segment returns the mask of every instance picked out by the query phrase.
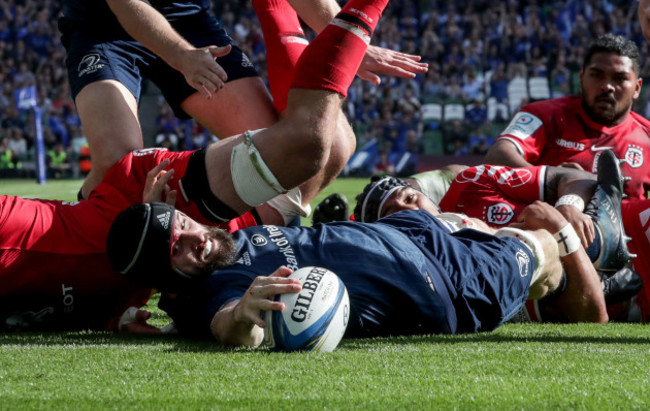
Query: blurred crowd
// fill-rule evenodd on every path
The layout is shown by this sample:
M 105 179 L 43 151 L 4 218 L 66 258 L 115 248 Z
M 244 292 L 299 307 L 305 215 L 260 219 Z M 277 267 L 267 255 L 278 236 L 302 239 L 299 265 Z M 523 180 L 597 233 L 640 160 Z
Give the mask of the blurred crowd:
M 379 150 L 378 172 L 389 173 L 394 169 L 391 160 L 404 153 L 460 155 L 484 153 L 515 111 L 527 101 L 578 93 L 577 79 L 584 51 L 591 39 L 608 32 L 620 34 L 637 42 L 641 49 L 642 76 L 650 75 L 648 45 L 642 37 L 636 14 L 636 3 L 625 0 L 492 1 L 484 0 L 391 0 L 373 38 L 373 44 L 422 56 L 431 65 L 428 74 L 411 80 L 385 78 L 379 87 L 357 79 L 351 88 L 345 110 L 357 134 L 359 148 L 373 143 Z M 83 172 L 78 166 L 79 161 L 88 161 L 87 143 L 74 105 L 70 97 L 65 66 L 65 51 L 60 42 L 57 21 L 60 5 L 59 0 L 3 0 L 0 4 L 0 167 L 0 175 L 20 175 L 33 173 L 35 126 L 32 111 L 16 109 L 14 91 L 36 85 L 48 161 L 69 164 L 59 175 Z M 214 12 L 237 43 L 251 58 L 266 79 L 266 53 L 260 28 L 250 1 L 226 0 L 214 2 Z M 144 139 L 173 150 L 205 145 L 219 137 L 207 134 L 198 124 L 182 122 L 175 117 L 163 100 L 159 98 L 158 115 L 149 119 L 154 134 Z M 647 116 L 647 93 L 644 89 L 635 110 Z M 543 94 L 534 94 L 531 79 L 541 80 Z M 521 88 L 519 93 L 514 93 L 515 85 Z

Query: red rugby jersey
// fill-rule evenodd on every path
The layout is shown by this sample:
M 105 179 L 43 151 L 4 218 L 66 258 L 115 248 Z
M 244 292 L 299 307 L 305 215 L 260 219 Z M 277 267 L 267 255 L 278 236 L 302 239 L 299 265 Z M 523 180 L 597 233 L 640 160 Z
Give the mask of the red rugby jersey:
M 621 166 L 623 175 L 633 179 L 625 184 L 625 190 L 630 199 L 639 198 L 646 198 L 646 194 L 650 187 L 650 162 L 644 160 L 646 155 L 650 155 L 650 122 L 636 113 L 631 112 L 624 122 L 614 127 L 606 127 L 591 120 L 584 111 L 580 96 L 570 96 L 537 102 L 525 106 L 519 111 L 498 138 L 512 141 L 528 162 L 535 165 L 548 165 L 555 166 L 565 162 L 575 162 L 581 165 L 585 171 L 595 172 L 599 155 L 602 151 L 608 149 L 612 150 L 618 158 L 626 160 Z
M 442 211 L 447 212 L 463 213 L 471 217 L 478 218 L 495 228 L 500 228 L 517 221 L 516 216 L 529 204 L 537 200 L 544 200 L 544 189 L 546 170 L 544 166 L 517 168 L 502 166 L 481 165 L 471 167 L 458 174 L 451 184 L 449 189 L 439 204 Z

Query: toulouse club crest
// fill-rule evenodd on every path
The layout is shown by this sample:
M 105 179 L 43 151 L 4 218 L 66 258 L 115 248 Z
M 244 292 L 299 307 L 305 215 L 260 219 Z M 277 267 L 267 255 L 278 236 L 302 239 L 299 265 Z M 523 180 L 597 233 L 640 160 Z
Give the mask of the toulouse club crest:
M 641 147 L 634 145 L 629 145 L 625 153 L 624 159 L 630 167 L 634 168 L 638 168 L 642 166 L 644 162 L 643 150 Z
M 514 216 L 514 211 L 511 205 L 506 203 L 501 202 L 488 206 L 486 212 L 485 219 L 488 223 L 498 225 L 503 225 L 507 224 L 511 221 Z

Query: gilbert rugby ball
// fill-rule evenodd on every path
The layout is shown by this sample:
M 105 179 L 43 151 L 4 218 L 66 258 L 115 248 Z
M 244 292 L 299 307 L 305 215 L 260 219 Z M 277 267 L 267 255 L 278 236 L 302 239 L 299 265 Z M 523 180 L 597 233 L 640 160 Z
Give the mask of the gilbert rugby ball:
M 284 302 L 285 308 L 281 311 L 265 311 L 265 344 L 275 351 L 309 351 L 330 352 L 334 350 L 342 338 L 348 323 L 350 307 L 349 298 L 346 287 L 336 274 L 324 268 L 310 266 L 296 270 L 288 277 L 301 279 L 303 289 L 298 293 L 283 294 L 276 296 L 276 301 Z

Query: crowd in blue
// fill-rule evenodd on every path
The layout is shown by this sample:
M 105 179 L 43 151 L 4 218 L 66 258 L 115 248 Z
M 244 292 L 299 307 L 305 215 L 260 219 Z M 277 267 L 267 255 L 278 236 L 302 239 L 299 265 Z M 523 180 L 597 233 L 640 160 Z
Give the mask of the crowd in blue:
M 490 1 L 486 0 L 391 0 L 373 38 L 373 44 L 421 56 L 430 66 L 429 72 L 414 79 L 384 78 L 379 87 L 356 78 L 351 88 L 344 109 L 357 134 L 359 148 L 375 145 L 383 163 L 378 168 L 391 167 L 390 161 L 405 153 L 461 155 L 484 153 L 515 111 L 528 101 L 577 93 L 579 72 L 584 52 L 590 41 L 599 35 L 610 32 L 632 39 L 641 47 L 642 77 L 650 74 L 647 44 L 642 36 L 636 15 L 636 3 L 625 0 Z M 46 147 L 50 150 L 61 147 L 73 157 L 87 144 L 75 107 L 70 96 L 65 67 L 65 51 L 61 44 L 56 23 L 60 7 L 59 0 L 3 0 L 0 8 L 0 170 L 17 170 L 33 156 L 35 129 L 32 110 L 17 110 L 13 91 L 36 85 Z M 251 58 L 264 78 L 266 57 L 262 34 L 250 1 L 226 0 L 213 2 L 214 12 L 234 39 Z M 184 125 L 176 119 L 161 98 L 152 140 L 175 150 L 186 147 Z M 217 136 L 207 136 L 199 126 L 194 126 L 193 146 L 205 144 Z M 635 110 L 646 115 L 647 93 L 643 92 Z

